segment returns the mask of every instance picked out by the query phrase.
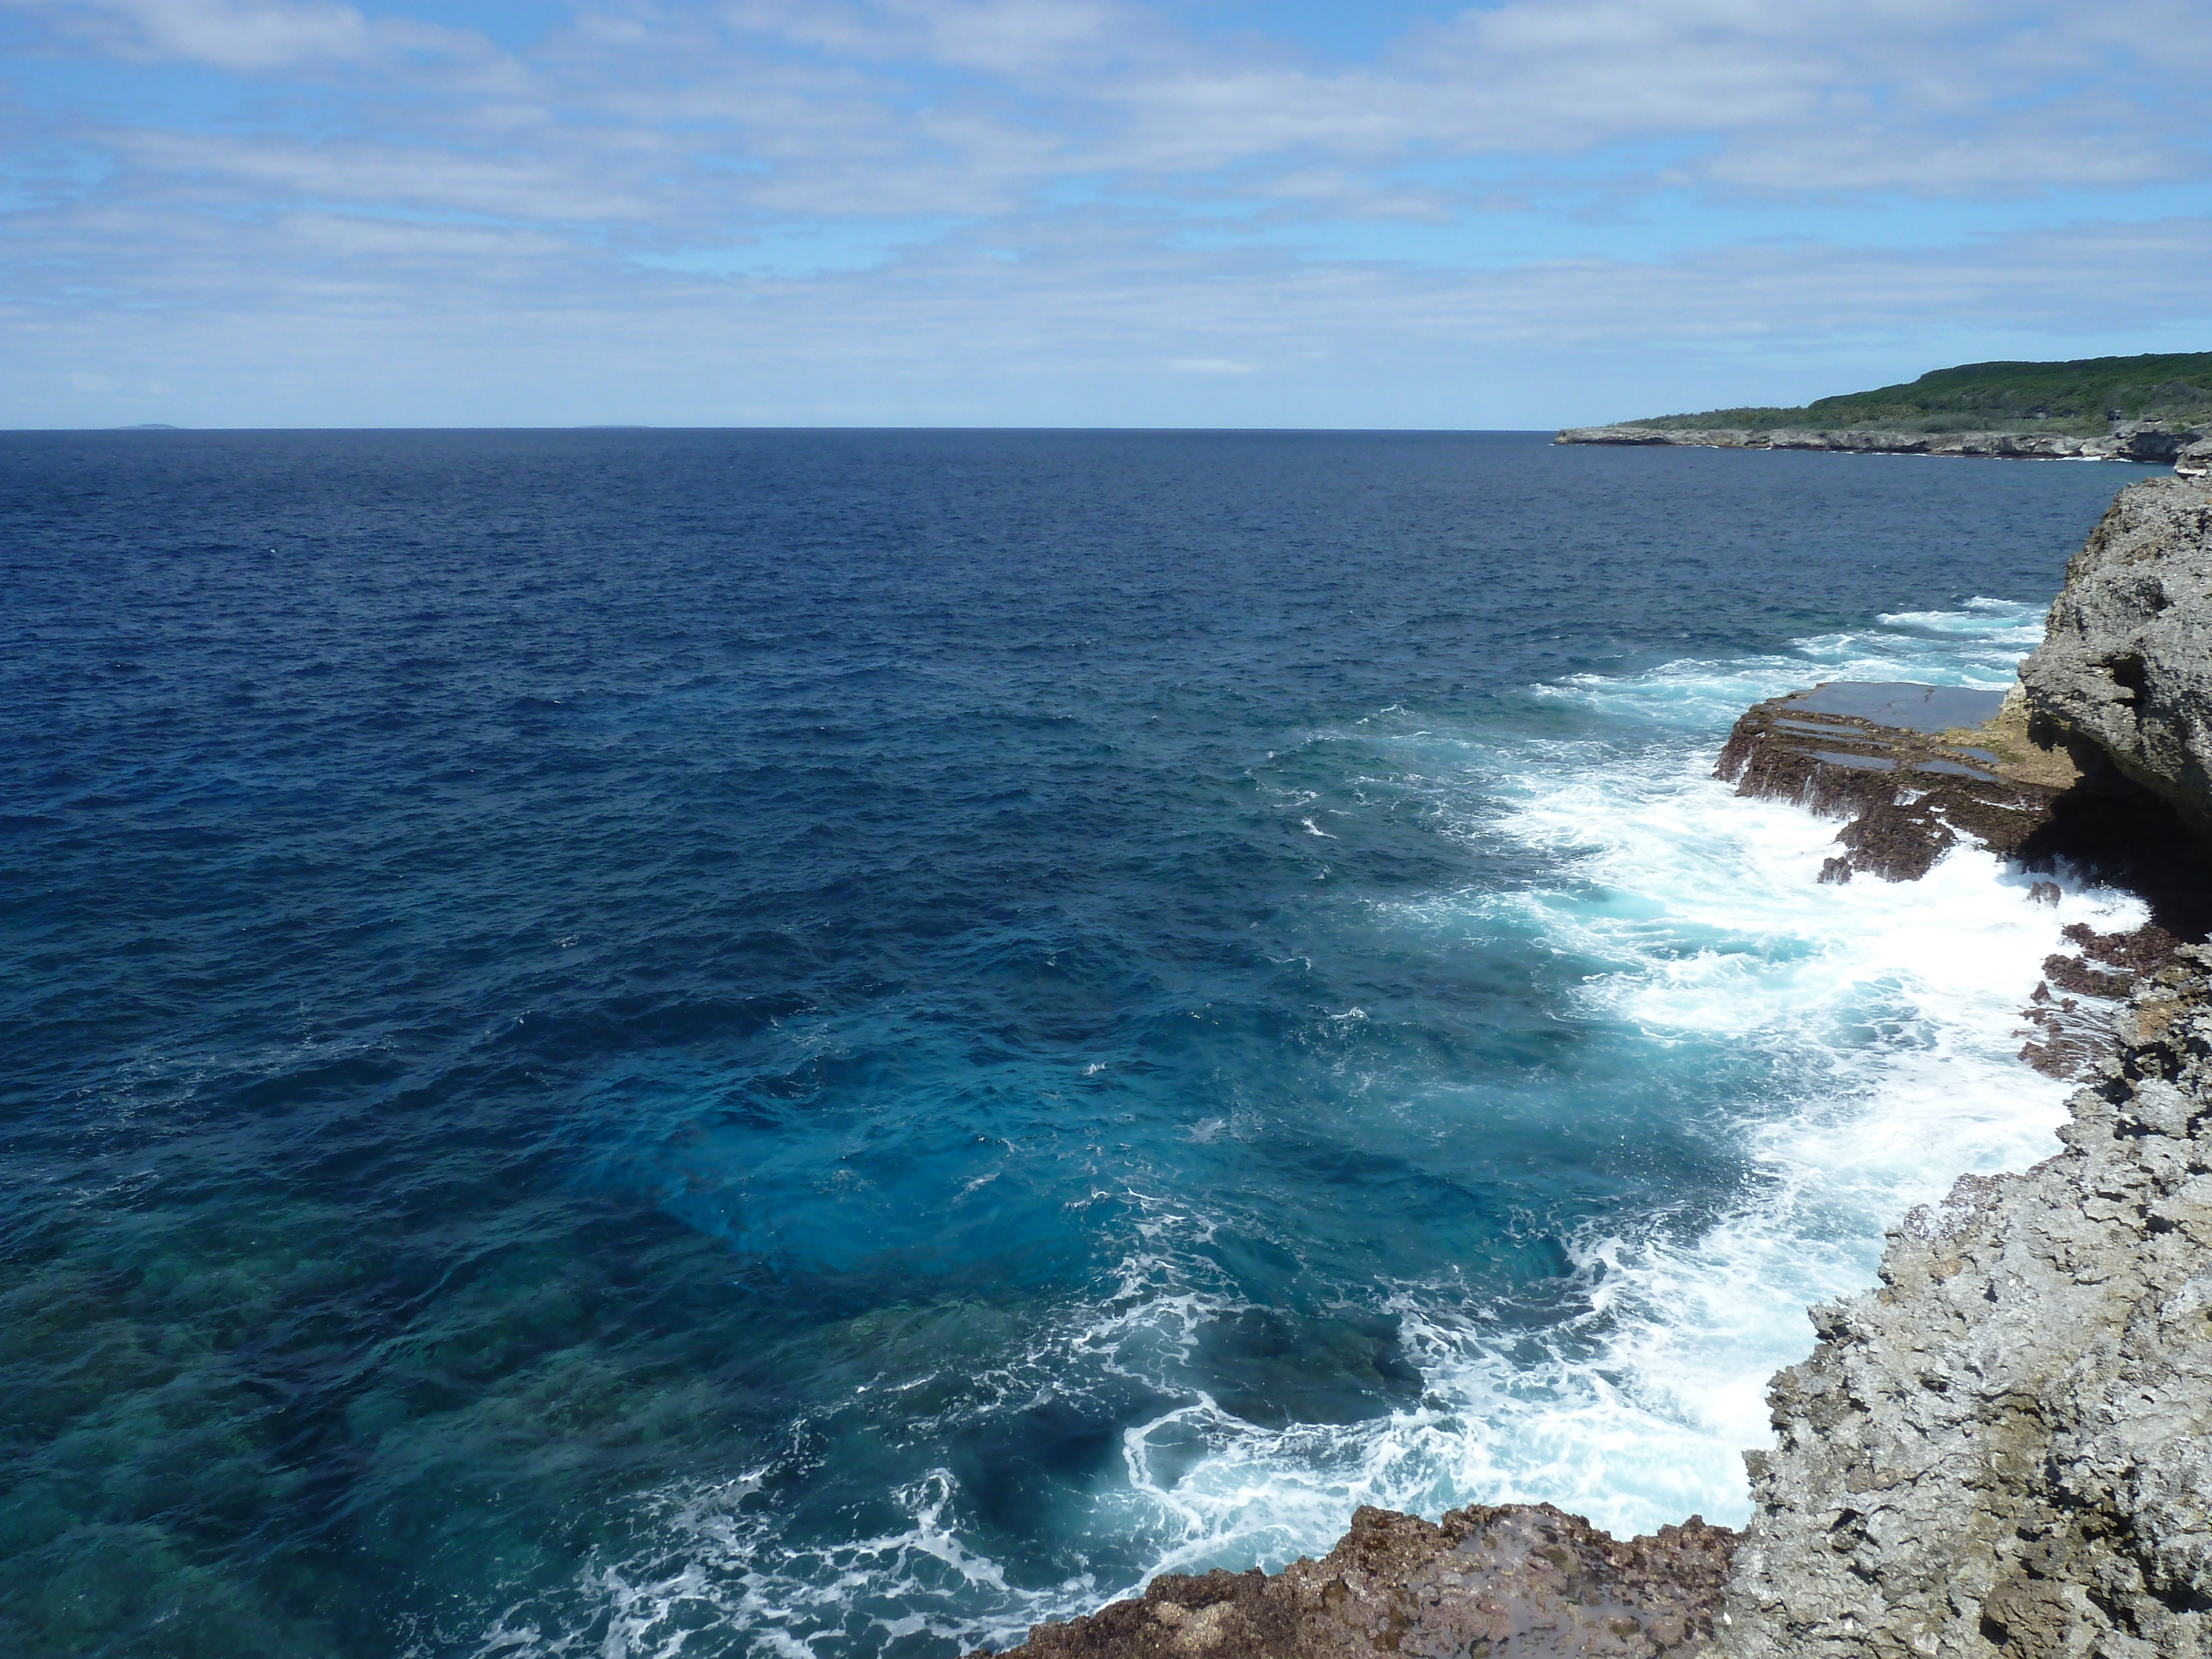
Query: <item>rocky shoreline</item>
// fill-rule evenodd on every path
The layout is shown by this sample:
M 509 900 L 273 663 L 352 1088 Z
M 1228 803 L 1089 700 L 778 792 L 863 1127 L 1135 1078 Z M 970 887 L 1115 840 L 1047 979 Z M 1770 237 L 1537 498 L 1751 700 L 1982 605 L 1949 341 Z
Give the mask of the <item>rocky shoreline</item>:
M 1802 450 L 1985 459 L 2097 460 L 2182 465 L 2199 471 L 2212 458 L 2212 443 L 2199 428 L 2170 427 L 2155 421 L 2117 423 L 2109 434 L 2083 436 L 2047 432 L 1987 431 L 1934 433 L 1897 430 L 1774 428 L 1686 428 L 1631 423 L 1562 429 L 1553 441 L 1558 445 L 1667 446 L 1742 449 Z
M 2212 490 L 2201 477 L 2149 480 L 2124 489 L 2075 560 L 2012 705 L 2037 745 L 2065 754 L 2079 781 L 2027 807 L 2037 820 L 2013 850 L 2033 868 L 2037 838 L 2074 829 L 2039 850 L 2128 880 L 2152 902 L 2154 923 L 2130 936 L 2066 930 L 2082 956 L 2051 957 L 2029 1016 L 2046 1038 L 2023 1053 L 2047 1070 L 2084 1073 L 2057 1155 L 2023 1175 L 1966 1177 L 1942 1206 L 1912 1212 L 1890 1235 L 1877 1289 L 1812 1313 L 1820 1343 L 1771 1387 L 1778 1447 L 1749 1458 L 1756 1508 L 1728 1589 L 1720 1650 L 1751 1659 L 1808 1654 L 2172 1658 L 2212 1652 L 2212 955 L 2203 945 L 2208 850 L 2206 652 L 2212 641 Z M 2101 1018 L 2101 1042 L 2066 1046 L 2052 1003 Z
M 1363 1659 L 1384 1651 L 1426 1659 L 1494 1655 L 1616 1656 L 1622 1659 L 1698 1652 L 1710 1646 L 1738 1534 L 1697 1518 L 1624 1543 L 1550 1505 L 1474 1506 L 1445 1514 L 1439 1524 L 1371 1507 L 1358 1510 L 1351 1530 L 1323 1559 L 1300 1559 L 1276 1575 L 1218 1571 L 1201 1576 L 1162 1575 L 1139 1597 L 1113 1603 L 1093 1615 L 1033 1628 L 1021 1653 L 1031 1659 Z
M 1434 1522 L 1367 1508 L 1330 1554 L 1279 1572 L 1160 1577 L 1139 1597 L 1029 1633 L 1030 1659 L 1533 1659 L 1553 1655 L 1783 1659 L 2173 1659 L 2212 1654 L 2212 481 L 2199 472 L 2125 488 L 2070 567 L 2045 638 L 2008 696 L 1919 686 L 1831 684 L 1757 705 L 1736 723 L 1717 769 L 1744 794 L 1784 798 L 1844 822 L 1820 880 L 1914 880 L 1961 838 L 1990 847 L 2030 873 L 2065 866 L 2142 893 L 2153 921 L 2126 935 L 2070 927 L 2023 1013 L 2024 1058 L 2048 1073 L 2079 1079 L 2060 1152 L 2022 1175 L 1971 1176 L 1891 1230 L 1876 1288 L 1809 1313 L 1819 1337 L 1812 1356 L 1771 1382 L 1776 1449 L 1747 1455 L 1755 1512 L 1742 1534 L 1691 1520 L 1623 1542 L 1547 1505 L 1468 1508 Z M 2059 903 L 2055 879 L 2031 890 Z M 1696 441 L 1687 434 L 1618 441 Z
M 2065 1151 L 2024 1175 L 1963 1177 L 1942 1205 L 1915 1211 L 1891 1234 L 1877 1290 L 1811 1312 L 1820 1343 L 1771 1387 L 1780 1444 L 1749 1458 L 1757 1511 L 1735 1561 L 1723 1651 L 1752 1659 L 1808 1655 L 2183 1656 L 2212 1651 L 2212 951 L 2184 946 L 2178 959 L 2137 987 L 2116 1024 L 2117 1046 L 2071 1100 Z

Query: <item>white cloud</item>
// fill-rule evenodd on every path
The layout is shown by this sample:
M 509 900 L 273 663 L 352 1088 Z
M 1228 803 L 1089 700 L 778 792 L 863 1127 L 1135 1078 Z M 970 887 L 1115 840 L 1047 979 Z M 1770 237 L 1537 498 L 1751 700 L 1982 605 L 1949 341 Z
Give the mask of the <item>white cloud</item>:
M 148 170 L 280 194 L 284 198 L 406 209 L 428 209 L 525 219 L 599 223 L 642 219 L 659 208 L 642 188 L 629 188 L 637 170 L 634 158 L 621 157 L 594 168 L 571 167 L 539 157 L 473 155 L 450 149 L 341 142 L 316 143 L 286 138 L 245 138 L 141 130 L 108 135 L 113 152 Z
M 876 0 L 876 4 L 836 0 L 732 0 L 723 14 L 741 32 L 769 35 L 787 45 L 878 61 L 919 56 L 937 63 L 1015 77 L 1069 69 L 1088 70 L 1134 33 L 1144 33 L 1150 19 L 1135 7 L 1100 3 L 1096 0 Z
M 7 0 L 42 52 L 94 49 L 126 59 L 152 93 L 179 60 L 233 76 L 236 97 L 102 108 L 57 115 L 21 99 L 0 115 L 22 210 L 0 215 L 10 342 L 73 338 L 99 370 L 158 313 L 182 362 L 194 337 L 254 340 L 242 318 L 380 353 L 378 374 L 455 354 L 496 382 L 496 353 L 538 354 L 514 330 L 527 317 L 552 351 L 607 352 L 608 374 L 737 375 L 763 388 L 804 361 L 854 376 L 860 403 L 895 384 L 1018 387 L 1174 381 L 1189 402 L 1273 410 L 1307 386 L 1382 387 L 1488 353 L 1814 350 L 1820 341 L 1911 338 L 1993 313 L 2069 338 L 2124 315 L 2154 328 L 2202 317 L 2203 224 L 2178 218 L 2131 232 L 2123 221 L 2172 210 L 2149 191 L 2203 176 L 2212 145 L 2197 90 L 2212 51 L 2186 0 L 2093 9 L 2037 0 L 1504 0 L 1413 28 L 1377 54 L 1336 61 L 1289 38 L 1205 37 L 1132 0 L 598 0 L 517 56 L 465 32 L 329 0 Z M 2008 205 L 1990 238 L 1925 210 L 1911 234 L 1887 222 L 1903 199 Z M 704 264 L 684 252 L 781 241 L 879 256 Z M 1741 246 L 1744 227 L 1784 204 L 1795 214 L 1789 246 Z
M 354 7 L 330 0 L 5 0 L 9 5 L 58 12 L 124 55 L 187 60 L 245 75 L 310 66 L 368 63 L 398 54 L 417 53 L 474 57 L 484 52 L 482 40 L 460 32 L 408 19 L 370 19 Z

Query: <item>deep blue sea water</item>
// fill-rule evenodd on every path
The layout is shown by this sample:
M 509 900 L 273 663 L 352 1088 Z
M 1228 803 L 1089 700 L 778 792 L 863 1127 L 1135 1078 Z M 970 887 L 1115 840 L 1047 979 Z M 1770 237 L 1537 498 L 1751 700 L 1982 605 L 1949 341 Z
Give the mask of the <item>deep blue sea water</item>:
M 1802 1305 L 1869 1281 L 1885 1223 L 1956 1176 L 2047 1151 L 2062 1091 L 2016 1062 L 2016 1012 L 2058 927 L 2130 902 L 2072 886 L 2055 916 L 1986 854 L 1959 851 L 1917 887 L 1814 884 L 1834 827 L 1709 780 L 1728 723 L 1754 697 L 1835 676 L 2005 684 L 2080 538 L 2133 468 L 1551 447 L 1533 435 L 534 432 L 0 434 L 0 1644 L 13 1655 L 950 1655 L 1125 1593 L 1159 1570 L 1279 1562 L 1332 1543 L 1354 1506 L 1549 1498 L 1619 1528 L 1747 1513 L 1739 1449 L 1764 1437 L 1763 1380 L 1810 1346 Z

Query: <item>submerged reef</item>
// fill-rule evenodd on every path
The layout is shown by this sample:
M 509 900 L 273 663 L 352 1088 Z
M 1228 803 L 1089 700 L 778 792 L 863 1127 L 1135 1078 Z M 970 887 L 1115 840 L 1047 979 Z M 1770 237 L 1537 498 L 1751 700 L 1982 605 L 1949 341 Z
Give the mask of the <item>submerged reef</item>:
M 2024 1013 L 2029 1063 L 2078 1081 L 2059 1153 L 2021 1175 L 1970 1176 L 1890 1231 L 1876 1288 L 1811 1313 L 1818 1343 L 1770 1385 L 1777 1448 L 1747 1455 L 1755 1510 L 1741 1534 L 1698 1519 L 1623 1543 L 1548 1505 L 1468 1508 L 1431 1522 L 1366 1508 L 1333 1552 L 1281 1571 L 1160 1577 L 1140 1596 L 1029 1634 L 1027 1659 L 1355 1659 L 1386 1653 L 1441 1659 L 1709 1654 L 1717 1659 L 2172 1659 L 2212 1655 L 2212 477 L 2185 473 L 2124 489 L 2077 557 L 2014 692 L 1838 682 L 1757 705 L 1735 725 L 1717 769 L 1744 794 L 1787 799 L 1844 821 L 1820 880 L 1914 880 L 1960 839 L 1990 847 L 2031 873 L 2065 866 L 2141 893 L 2153 921 L 2125 934 L 2068 927 Z

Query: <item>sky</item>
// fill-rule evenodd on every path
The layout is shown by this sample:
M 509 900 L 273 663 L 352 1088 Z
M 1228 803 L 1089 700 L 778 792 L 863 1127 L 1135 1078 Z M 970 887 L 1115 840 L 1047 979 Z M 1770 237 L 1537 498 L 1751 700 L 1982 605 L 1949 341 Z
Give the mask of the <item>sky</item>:
M 1532 428 L 1735 404 L 1790 404 L 1963 362 L 2212 348 L 2212 0 L 1491 0 L 1491 3 L 1134 3 L 1133 0 L 0 0 L 0 425 L 24 428 L 578 425 L 1107 426 Z

